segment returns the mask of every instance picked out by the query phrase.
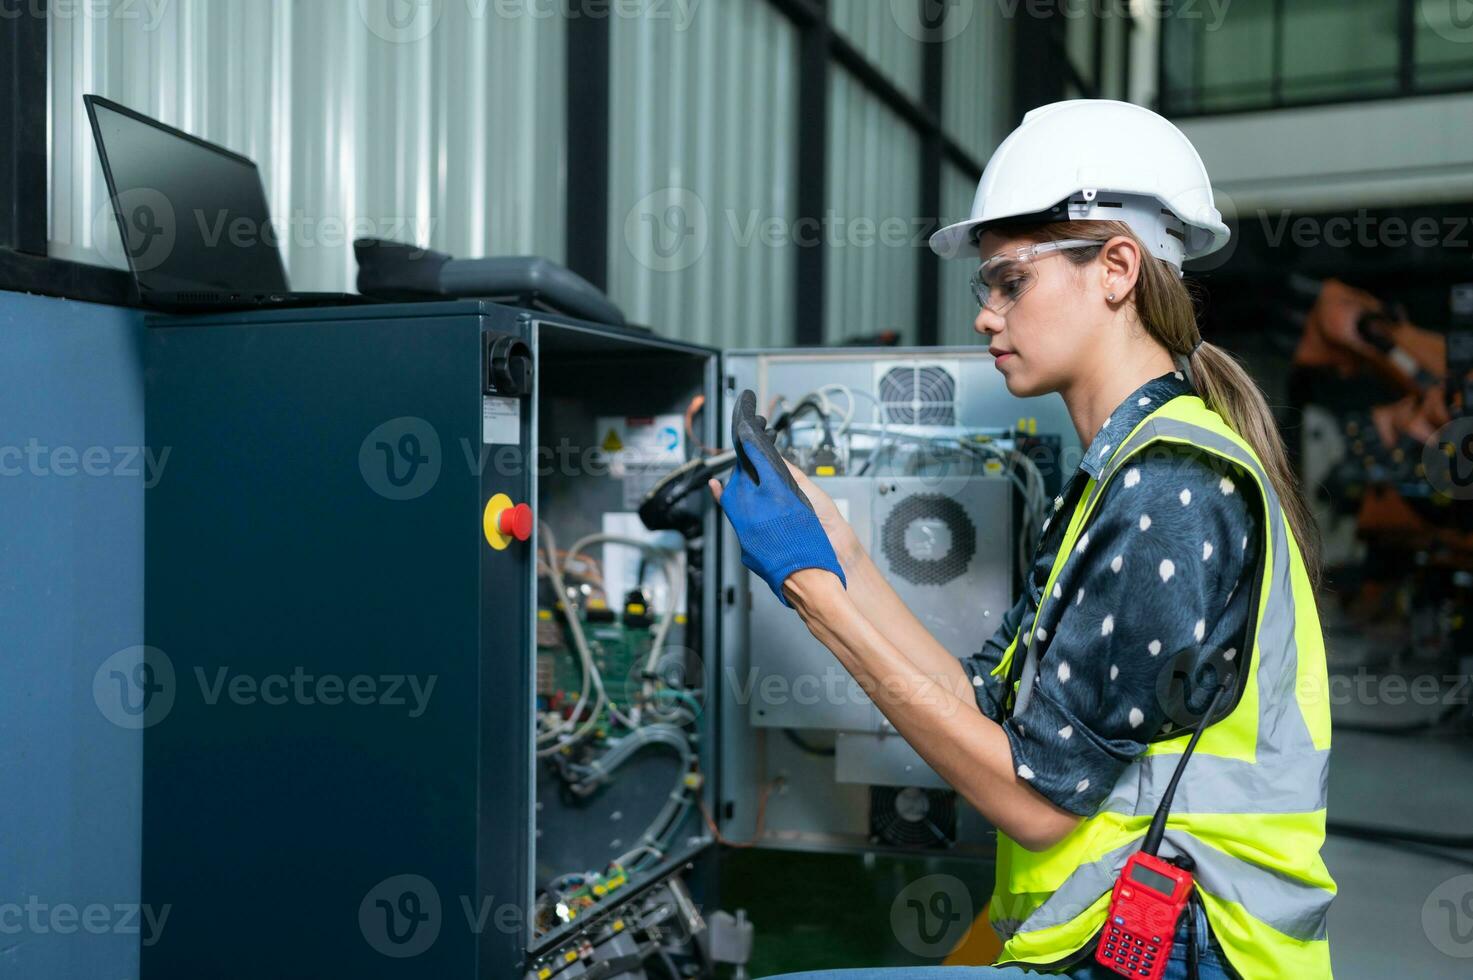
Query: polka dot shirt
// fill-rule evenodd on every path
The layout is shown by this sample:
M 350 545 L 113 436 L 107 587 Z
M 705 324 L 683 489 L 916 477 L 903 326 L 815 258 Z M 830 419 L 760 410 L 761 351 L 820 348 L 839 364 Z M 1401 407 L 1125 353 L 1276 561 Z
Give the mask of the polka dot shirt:
M 1191 446 L 1159 442 L 1133 457 L 1104 487 L 1091 518 L 1060 571 L 1034 629 L 1019 641 L 1018 662 L 1032 646 L 1038 667 L 1013 716 L 1003 721 L 1018 775 L 1062 809 L 1084 816 L 1094 814 L 1126 767 L 1168 721 L 1155 691 L 1162 670 L 1180 650 L 1236 652 L 1244 648 L 1261 542 L 1257 486 L 1243 468 Z M 1092 440 L 1044 529 L 1024 592 L 980 652 L 963 660 L 981 710 L 996 721 L 1003 717 L 1004 682 L 991 674 L 1021 624 L 1032 624 L 1068 520 L 1088 478 L 1098 478 L 1111 452 L 1145 416 L 1170 399 L 1192 391 L 1179 372 L 1170 372 L 1143 384 L 1112 413 Z

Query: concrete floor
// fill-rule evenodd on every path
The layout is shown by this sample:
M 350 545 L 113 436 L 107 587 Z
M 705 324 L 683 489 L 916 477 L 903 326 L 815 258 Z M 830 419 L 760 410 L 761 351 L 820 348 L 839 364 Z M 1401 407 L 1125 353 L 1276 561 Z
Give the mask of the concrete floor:
M 1337 980 L 1380 980 L 1391 977 L 1425 980 L 1473 977 L 1473 851 L 1427 854 L 1332 836 L 1323 854 L 1340 890 L 1329 917 L 1332 953 Z M 1330 815 L 1338 821 L 1465 835 L 1473 834 L 1473 737 L 1389 736 L 1337 731 L 1332 752 Z

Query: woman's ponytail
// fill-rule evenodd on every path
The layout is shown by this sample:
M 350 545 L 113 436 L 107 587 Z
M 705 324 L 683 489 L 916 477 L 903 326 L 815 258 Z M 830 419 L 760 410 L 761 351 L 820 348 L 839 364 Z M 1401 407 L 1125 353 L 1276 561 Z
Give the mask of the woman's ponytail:
M 1282 506 L 1288 523 L 1297 541 L 1311 584 L 1318 586 L 1321 572 L 1319 538 L 1314 518 L 1302 494 L 1278 427 L 1262 391 L 1235 356 L 1224 348 L 1204 342 L 1190 358 L 1189 363 L 1197 392 L 1207 405 L 1219 413 L 1231 428 L 1247 441 L 1259 458 Z

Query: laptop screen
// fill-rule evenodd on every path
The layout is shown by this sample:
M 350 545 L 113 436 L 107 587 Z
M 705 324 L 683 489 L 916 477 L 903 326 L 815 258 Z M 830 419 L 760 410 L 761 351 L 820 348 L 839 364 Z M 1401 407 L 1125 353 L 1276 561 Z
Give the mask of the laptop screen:
M 125 110 L 102 99 L 87 98 L 103 164 L 128 259 L 141 293 L 210 290 L 253 293 L 283 293 L 288 286 L 259 171 L 251 160 Z

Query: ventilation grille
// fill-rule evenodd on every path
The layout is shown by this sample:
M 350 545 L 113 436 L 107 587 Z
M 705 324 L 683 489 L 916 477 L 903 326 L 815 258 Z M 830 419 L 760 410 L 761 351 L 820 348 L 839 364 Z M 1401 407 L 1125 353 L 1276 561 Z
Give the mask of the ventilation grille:
M 891 787 L 875 786 L 870 791 L 870 827 L 872 840 L 895 847 L 918 848 L 949 848 L 956 840 L 956 796 L 952 791 L 911 787 Z
M 912 494 L 895 506 L 885 520 L 881 534 L 881 548 L 890 570 L 912 584 L 926 586 L 942 586 L 964 576 L 976 551 L 977 531 L 963 506 L 953 498 L 937 493 Z
M 896 424 L 950 426 L 955 424 L 957 387 L 954 373 L 938 363 L 893 366 L 881 376 L 878 383 L 878 393 L 888 421 Z

